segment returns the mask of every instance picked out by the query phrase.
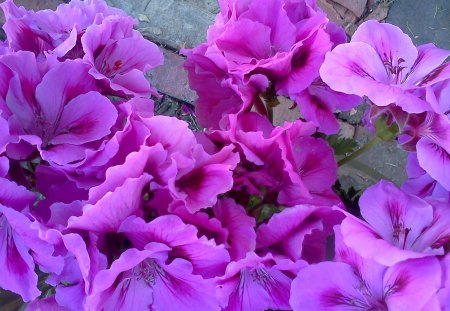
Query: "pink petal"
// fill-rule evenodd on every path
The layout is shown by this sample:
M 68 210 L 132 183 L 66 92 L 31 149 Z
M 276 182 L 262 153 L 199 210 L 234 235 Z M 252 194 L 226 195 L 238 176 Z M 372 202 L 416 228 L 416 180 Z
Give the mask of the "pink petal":
M 128 216 L 133 215 L 140 214 L 142 190 L 146 187 L 151 179 L 149 175 L 145 174 L 140 177 L 127 179 L 122 186 L 118 187 L 111 192 L 107 193 L 104 197 L 94 204 L 87 204 L 83 209 L 83 215 L 79 217 L 70 217 L 68 228 L 75 228 L 99 232 L 114 232 L 119 228 L 121 224 Z
M 364 42 L 374 48 L 382 62 L 389 61 L 394 65 L 401 64 L 402 66 L 406 66 L 406 70 L 412 67 L 418 55 L 418 52 L 410 37 L 404 33 L 399 27 L 386 23 L 381 23 L 377 21 L 370 20 L 361 24 L 352 36 L 351 42 Z M 404 61 L 399 63 L 399 60 L 403 60 Z
M 75 98 L 66 105 L 60 119 L 58 127 L 56 131 L 56 136 L 50 140 L 50 144 L 82 144 L 100 139 L 108 135 L 112 126 L 115 124 L 118 114 L 116 109 L 112 103 L 105 97 L 96 92 L 89 92 Z
M 450 191 L 450 154 L 438 144 L 431 140 L 427 138 L 423 138 L 418 141 L 416 146 L 417 150 L 417 155 L 420 165 L 427 173 L 441 184 L 446 190 Z

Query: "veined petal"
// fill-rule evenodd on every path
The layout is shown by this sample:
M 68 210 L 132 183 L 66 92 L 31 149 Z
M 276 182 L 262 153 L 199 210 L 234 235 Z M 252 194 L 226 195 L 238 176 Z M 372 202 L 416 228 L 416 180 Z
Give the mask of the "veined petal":
M 58 126 L 55 132 L 56 136 L 50 139 L 49 144 L 73 144 L 78 145 L 97 140 L 109 134 L 111 128 L 116 122 L 118 114 L 116 108 L 107 98 L 96 92 L 89 92 L 75 98 L 64 107 Z
M 450 191 L 450 154 L 437 143 L 427 138 L 423 138 L 418 141 L 416 147 L 417 151 L 417 155 L 420 166 L 432 177 L 440 183 L 446 190 Z
M 92 204 L 88 204 L 84 207 L 82 216 L 78 217 L 70 217 L 68 224 L 68 228 L 75 228 L 99 232 L 115 232 L 126 218 L 132 215 L 140 215 L 142 189 L 147 186 L 152 177 L 147 174 L 145 174 L 140 177 L 127 179 L 124 184 L 120 186 L 108 193 L 96 203 Z
M 21 238 L 14 230 L 9 223 L 10 219 L 15 222 L 25 222 L 28 226 L 32 223 L 23 215 L 16 211 L 0 205 L 0 271 L 2 275 L 0 279 L 0 287 L 4 289 L 12 291 L 20 295 L 24 301 L 29 301 L 38 297 L 41 294 L 37 287 L 38 276 L 34 271 L 35 266 L 33 259 L 29 253 L 29 249 L 25 243 Z
M 385 63 L 407 67 L 406 70 L 410 69 L 413 65 L 417 58 L 418 52 L 410 37 L 404 33 L 399 27 L 386 23 L 381 23 L 377 21 L 369 20 L 360 25 L 352 37 L 351 42 L 363 42 L 368 44 L 375 49 L 380 59 Z

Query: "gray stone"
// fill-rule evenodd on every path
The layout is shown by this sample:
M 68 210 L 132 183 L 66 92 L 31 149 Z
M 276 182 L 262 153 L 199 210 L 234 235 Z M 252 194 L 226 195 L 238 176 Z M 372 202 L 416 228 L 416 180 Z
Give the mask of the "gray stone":
M 109 4 L 123 9 L 133 16 L 139 19 L 140 23 L 137 28 L 143 33 L 143 35 L 156 42 L 171 49 L 178 50 L 182 48 L 191 48 L 205 41 L 207 29 L 214 21 L 215 14 L 211 12 L 214 11 L 212 1 L 206 0 L 199 1 L 189 0 L 147 0 L 143 1 L 139 0 L 106 0 Z M 193 5 L 194 1 L 197 5 Z
M 29 10 L 33 10 L 38 11 L 36 10 L 51 9 L 56 9 L 57 6 L 66 1 L 60 0 L 38 0 L 40 1 L 32 0 L 14 0 L 14 3 L 18 6 L 22 6 Z M 4 11 L 0 10 L 0 23 L 4 23 L 4 17 L 3 12 Z
M 194 112 L 194 108 L 191 104 L 184 102 L 178 100 L 167 95 L 164 95 L 161 99 L 155 102 L 155 114 L 175 117 L 188 123 L 190 128 L 194 131 L 197 131 L 201 130 L 195 118 Z
M 402 28 L 404 32 L 411 36 L 413 40 L 416 44 L 433 43 L 442 48 L 450 49 L 450 0 L 433 0 L 423 1 L 401 0 L 396 0 L 392 5 L 388 15 L 387 22 L 394 24 Z
M 148 76 L 150 78 L 151 84 L 157 88 L 161 92 L 182 101 L 193 103 L 197 97 L 195 92 L 190 89 L 187 74 L 183 67 L 184 57 L 171 51 L 162 48 L 164 55 L 164 65 L 151 70 Z
M 353 186 L 360 189 L 364 188 L 382 179 L 386 179 L 391 181 L 400 186 L 407 177 L 405 169 L 407 157 L 407 152 L 401 149 L 397 142 L 382 142 L 377 145 L 359 157 L 341 167 L 339 171 L 340 177 L 343 177 L 343 187 Z M 356 129 L 355 138 L 361 147 L 373 138 L 373 134 L 369 133 L 367 129 L 359 125 Z
M 339 119 L 343 120 L 353 125 L 360 125 L 364 116 L 366 110 L 367 110 L 369 106 L 365 103 L 364 103 L 349 111 L 341 112 L 338 115 Z

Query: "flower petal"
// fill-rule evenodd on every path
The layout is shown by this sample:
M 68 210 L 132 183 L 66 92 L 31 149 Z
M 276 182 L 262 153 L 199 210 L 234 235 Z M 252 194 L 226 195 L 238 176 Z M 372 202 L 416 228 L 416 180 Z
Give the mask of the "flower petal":
M 110 129 L 116 122 L 118 114 L 116 108 L 107 98 L 96 92 L 90 92 L 79 96 L 70 101 L 65 107 L 56 130 L 56 136 L 51 139 L 48 143 L 55 144 L 71 144 L 78 145 L 97 140 L 106 136 L 110 133 Z
M 420 166 L 432 177 L 440 183 L 446 190 L 450 191 L 450 154 L 437 143 L 427 138 L 423 138 L 418 141 L 416 147 L 417 151 L 417 155 Z

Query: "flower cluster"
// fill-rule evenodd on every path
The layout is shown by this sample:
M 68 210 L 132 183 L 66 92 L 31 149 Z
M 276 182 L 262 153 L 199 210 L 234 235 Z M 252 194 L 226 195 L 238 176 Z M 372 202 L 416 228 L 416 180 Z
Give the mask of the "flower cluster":
M 416 48 L 409 37 L 396 26 L 369 21 L 361 25 L 353 36 L 350 43 L 340 45 L 328 54 L 320 70 L 321 77 L 333 90 L 367 97 L 372 106 L 367 117 L 369 123 L 382 114 L 399 126 L 399 142 L 404 149 L 411 152 L 407 169 L 410 180 L 405 186 L 408 190 L 421 196 L 432 195 L 442 196 L 450 190 L 450 104 L 448 98 L 450 91 L 450 63 L 443 63 L 450 55 L 450 51 L 437 48 L 432 44 L 422 45 Z
M 182 51 L 188 56 L 185 66 L 189 73 L 191 87 L 197 92 L 199 98 L 196 104 L 196 114 L 201 125 L 211 129 L 223 129 L 227 123 L 227 116 L 250 111 L 253 107 L 262 115 L 271 115 L 271 110 L 277 105 L 275 96 L 286 96 L 295 101 L 305 119 L 318 127 L 319 131 L 329 135 L 339 132 L 339 125 L 333 113 L 337 110 L 349 110 L 360 103 L 360 97 L 336 92 L 329 88 L 320 78 L 319 69 L 323 62 L 326 53 L 339 44 L 346 42 L 346 36 L 344 30 L 328 20 L 314 1 L 282 0 L 258 1 L 220 0 L 221 13 L 217 15 L 215 24 L 208 30 L 208 42 L 193 49 Z M 266 100 L 266 107 L 260 97 Z
M 221 11 L 208 32 L 208 42 L 185 52 L 191 86 L 199 95 L 195 111 L 206 131 L 192 132 L 183 120 L 154 114 L 152 97 L 160 96 L 144 76 L 146 72 L 164 63 L 162 51 L 133 28 L 137 21 L 100 0 L 74 0 L 53 10 L 28 11 L 8 0 L 1 5 L 7 19 L 4 27 L 7 37 L 0 47 L 0 288 L 19 294 L 29 310 L 258 310 L 447 310 L 450 306 L 450 227 L 449 66 L 442 63 L 450 53 L 428 44 L 417 49 L 395 26 L 365 22 L 347 45 L 344 31 L 329 21 L 313 0 L 220 0 Z M 409 180 L 400 189 L 386 180 L 368 188 L 360 198 L 360 215 L 350 214 L 334 189 L 338 167 L 332 147 L 321 137 L 339 131 L 334 111 L 355 107 L 364 95 L 373 105 L 366 118 L 369 126 L 379 117 L 400 128 L 399 143 L 412 153 L 408 165 Z M 270 120 L 279 95 L 292 98 L 300 108 L 302 119 L 276 126 Z

